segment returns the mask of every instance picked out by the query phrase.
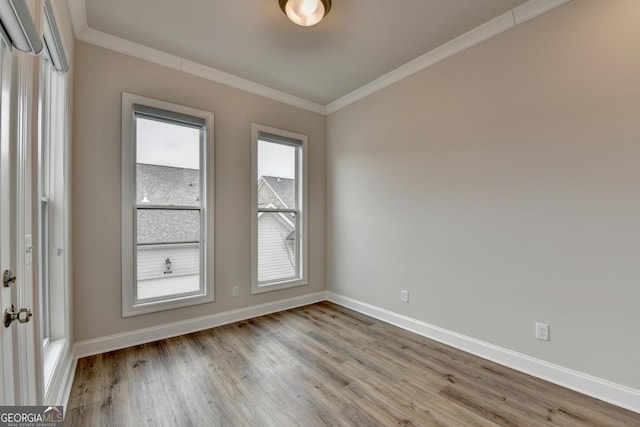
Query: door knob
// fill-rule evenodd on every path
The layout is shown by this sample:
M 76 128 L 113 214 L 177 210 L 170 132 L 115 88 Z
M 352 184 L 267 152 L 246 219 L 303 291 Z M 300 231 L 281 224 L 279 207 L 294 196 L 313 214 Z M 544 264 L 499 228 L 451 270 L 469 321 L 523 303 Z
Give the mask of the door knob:
M 10 309 L 6 309 L 4 315 L 4 326 L 9 327 L 13 321 L 17 320 L 21 323 L 28 323 L 33 315 L 33 314 L 30 308 L 23 308 L 15 312 L 15 306 L 12 304 Z

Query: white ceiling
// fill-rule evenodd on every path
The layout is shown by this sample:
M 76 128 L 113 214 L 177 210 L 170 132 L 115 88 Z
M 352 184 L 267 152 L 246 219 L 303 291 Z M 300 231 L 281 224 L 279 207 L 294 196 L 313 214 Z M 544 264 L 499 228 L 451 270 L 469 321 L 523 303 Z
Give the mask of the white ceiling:
M 522 4 L 526 0 L 335 0 L 328 16 L 315 27 L 300 27 L 290 22 L 280 9 L 276 0 L 84 0 L 87 28 L 165 52 L 321 105 L 329 104 L 389 72 L 502 14 Z

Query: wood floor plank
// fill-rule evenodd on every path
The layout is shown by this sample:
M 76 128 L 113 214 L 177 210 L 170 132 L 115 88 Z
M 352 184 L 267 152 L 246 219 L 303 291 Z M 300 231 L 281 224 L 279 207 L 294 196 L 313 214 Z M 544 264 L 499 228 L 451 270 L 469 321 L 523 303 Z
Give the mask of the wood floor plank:
M 449 347 L 330 303 L 324 302 L 199 332 L 81 359 L 78 363 L 65 420 L 65 426 L 278 426 L 528 426 L 640 426 L 640 415 L 560 387 Z

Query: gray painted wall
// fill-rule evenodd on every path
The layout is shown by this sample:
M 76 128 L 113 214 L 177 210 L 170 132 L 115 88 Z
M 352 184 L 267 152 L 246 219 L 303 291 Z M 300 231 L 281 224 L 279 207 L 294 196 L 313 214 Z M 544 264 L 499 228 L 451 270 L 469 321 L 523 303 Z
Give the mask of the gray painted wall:
M 436 65 L 331 115 L 328 120 L 327 177 L 327 272 L 328 290 L 493 344 L 640 390 L 640 263 L 640 25 L 640 2 L 633 0 L 576 0 Z M 551 342 L 537 341 L 534 337 L 534 321 L 550 323 Z M 410 303 L 400 303 L 400 289 L 410 290 Z
M 321 291 L 325 289 L 325 144 L 326 120 L 323 116 L 102 48 L 76 41 L 75 77 L 74 86 L 75 99 L 73 161 L 73 262 L 74 286 L 73 296 L 75 339 L 81 341 L 161 325 Z M 215 159 L 215 173 L 208 173 L 207 200 L 215 203 L 215 238 L 211 227 L 208 234 L 210 249 L 215 247 L 215 257 L 208 257 L 207 264 L 215 279 L 215 302 L 196 306 L 125 318 L 121 318 L 121 284 L 120 193 L 121 95 L 124 91 L 213 112 L 215 116 L 215 150 L 208 149 L 209 160 Z M 251 185 L 251 122 L 306 134 L 309 138 L 309 285 L 251 296 Z M 240 297 L 232 298 L 232 286 L 240 286 Z

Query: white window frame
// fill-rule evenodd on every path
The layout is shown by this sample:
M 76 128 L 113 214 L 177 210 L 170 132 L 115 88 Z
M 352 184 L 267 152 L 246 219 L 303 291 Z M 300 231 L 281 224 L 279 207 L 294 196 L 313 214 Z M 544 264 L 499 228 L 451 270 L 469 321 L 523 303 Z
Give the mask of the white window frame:
M 214 208 L 213 203 L 207 203 L 207 175 L 214 176 L 213 165 L 213 135 L 214 117 L 213 113 L 181 105 L 123 92 L 122 97 L 122 182 L 121 186 L 122 200 L 122 316 L 125 317 L 201 304 L 214 301 L 213 272 L 207 269 L 208 259 L 213 256 L 213 246 L 209 247 L 208 241 L 212 234 L 206 223 L 214 224 L 213 216 Z M 135 104 L 169 113 L 165 117 L 169 123 L 179 115 L 185 115 L 204 120 L 203 137 L 200 144 L 200 178 L 201 200 L 200 210 L 201 226 L 200 255 L 200 292 L 192 294 L 176 295 L 150 300 L 136 301 L 137 274 L 136 270 L 137 260 L 136 217 L 137 206 L 136 199 L 136 149 Z
M 43 379 L 45 395 L 49 393 L 55 371 L 61 354 L 68 348 L 69 326 L 68 254 L 69 224 L 68 220 L 69 198 L 69 174 L 67 166 L 69 161 L 69 109 L 67 91 L 69 80 L 67 72 L 56 70 L 49 55 L 49 51 L 45 48 L 40 61 L 39 104 L 39 116 L 37 205 L 38 219 L 38 240 L 36 244 L 38 251 L 38 286 L 40 301 L 41 324 L 39 329 L 42 346 Z
M 57 143 L 54 133 L 54 129 L 57 121 L 55 105 L 52 98 L 56 88 L 52 87 L 54 70 L 46 51 L 41 57 L 40 101 L 39 105 L 40 125 L 40 132 L 38 151 L 38 193 L 40 202 L 38 208 L 38 230 L 39 240 L 36 246 L 38 248 L 41 325 L 43 351 L 46 353 L 51 338 L 52 324 L 50 296 L 51 295 L 50 262 L 51 250 L 50 246 L 51 216 L 49 212 L 50 205 L 51 183 L 56 180 L 50 176 L 51 166 L 50 148 Z
M 308 136 L 282 129 L 252 123 L 252 182 L 251 201 L 252 207 L 251 224 L 252 248 L 251 257 L 252 279 L 251 294 L 257 294 L 291 288 L 308 284 L 308 204 L 307 200 L 308 166 Z M 296 175 L 297 191 L 296 198 L 298 202 L 296 216 L 298 223 L 296 229 L 297 257 L 297 277 L 278 281 L 259 282 L 258 277 L 258 217 L 260 213 L 268 211 L 268 209 L 258 209 L 258 143 L 261 133 L 283 137 L 283 144 L 287 145 L 287 140 L 294 140 L 298 142 Z

